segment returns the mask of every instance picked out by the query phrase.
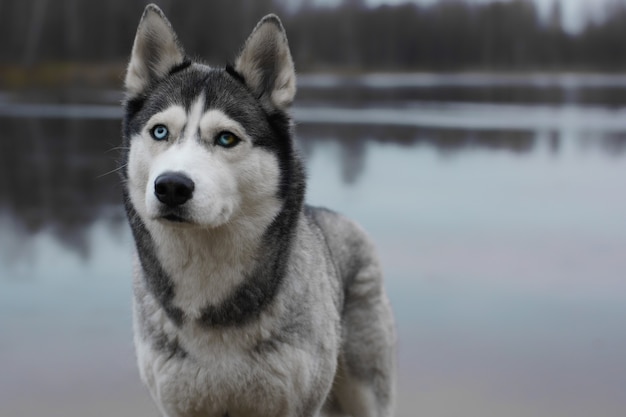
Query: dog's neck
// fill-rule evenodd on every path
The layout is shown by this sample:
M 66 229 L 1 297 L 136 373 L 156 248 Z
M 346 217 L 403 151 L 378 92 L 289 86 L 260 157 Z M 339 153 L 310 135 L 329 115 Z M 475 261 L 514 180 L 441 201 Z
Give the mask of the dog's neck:
M 174 285 L 174 294 L 171 301 L 174 306 L 182 310 L 187 317 L 196 319 L 202 316 L 204 310 L 211 307 L 215 308 L 225 302 L 244 281 L 248 277 L 253 275 L 259 261 L 268 259 L 267 247 L 262 244 L 264 234 L 278 212 L 269 210 L 260 210 L 258 214 L 233 219 L 227 224 L 214 228 L 196 228 L 178 227 L 166 223 L 156 222 L 147 225 L 153 240 L 157 256 L 163 270 Z

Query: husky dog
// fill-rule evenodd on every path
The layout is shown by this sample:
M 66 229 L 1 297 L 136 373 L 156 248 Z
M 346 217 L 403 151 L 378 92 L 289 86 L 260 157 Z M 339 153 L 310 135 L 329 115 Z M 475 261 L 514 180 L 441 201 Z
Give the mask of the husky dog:
M 135 342 L 140 375 L 164 417 L 321 416 L 392 416 L 393 408 L 395 334 L 390 306 L 382 285 L 381 270 L 372 245 L 359 226 L 329 210 L 304 206 L 305 174 L 291 137 L 293 128 L 287 111 L 296 92 L 295 72 L 284 29 L 276 16 L 268 15 L 258 23 L 232 66 L 217 69 L 188 59 L 167 19 L 158 7 L 149 4 L 140 20 L 125 81 L 126 97 L 123 128 L 125 167 L 123 171 L 125 206 L 137 249 L 133 286 Z

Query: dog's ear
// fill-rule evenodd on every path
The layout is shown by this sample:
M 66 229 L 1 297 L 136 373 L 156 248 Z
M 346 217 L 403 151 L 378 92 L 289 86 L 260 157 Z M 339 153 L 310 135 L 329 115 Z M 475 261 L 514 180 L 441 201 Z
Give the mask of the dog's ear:
M 296 90 L 296 81 L 294 65 L 290 52 L 285 31 L 278 17 L 272 14 L 264 17 L 257 25 L 245 43 L 235 63 L 235 69 L 244 79 L 248 86 L 264 105 L 284 110 L 292 103 Z
M 161 10 L 155 4 L 149 4 L 145 9 L 138 27 L 125 80 L 126 94 L 132 97 L 140 94 L 154 81 L 166 76 L 171 69 L 185 61 L 185 54 L 170 23 Z

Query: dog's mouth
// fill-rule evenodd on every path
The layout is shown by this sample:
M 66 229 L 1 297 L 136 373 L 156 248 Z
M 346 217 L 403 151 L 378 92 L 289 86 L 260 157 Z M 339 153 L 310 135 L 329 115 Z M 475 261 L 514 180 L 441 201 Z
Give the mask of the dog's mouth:
M 185 223 L 189 221 L 187 220 L 182 217 L 175 214 L 169 214 L 161 217 L 161 218 L 172 222 L 181 223 Z
M 158 218 L 160 220 L 164 221 L 168 223 L 176 223 L 178 224 L 191 223 L 191 220 L 185 214 L 183 210 L 177 209 L 176 210 L 170 209 L 165 209 L 167 210 L 162 210 Z

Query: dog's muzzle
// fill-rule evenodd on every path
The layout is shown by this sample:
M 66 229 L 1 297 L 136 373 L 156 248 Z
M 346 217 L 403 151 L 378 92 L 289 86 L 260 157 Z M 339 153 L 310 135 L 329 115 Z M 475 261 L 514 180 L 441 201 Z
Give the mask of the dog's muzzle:
M 176 172 L 166 172 L 157 177 L 154 184 L 154 189 L 155 195 L 160 202 L 170 207 L 177 207 L 182 205 L 192 198 L 193 193 L 195 186 L 194 182 L 184 174 Z

